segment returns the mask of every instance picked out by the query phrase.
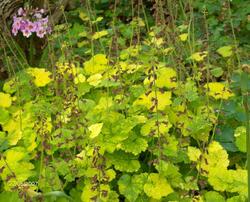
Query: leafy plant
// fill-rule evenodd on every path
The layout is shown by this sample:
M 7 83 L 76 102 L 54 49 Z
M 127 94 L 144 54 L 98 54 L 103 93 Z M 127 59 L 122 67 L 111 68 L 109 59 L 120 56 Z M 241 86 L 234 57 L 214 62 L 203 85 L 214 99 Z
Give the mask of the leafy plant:
M 113 1 L 109 4 L 105 1 L 92 2 L 87 0 L 85 6 L 64 13 L 65 23 L 56 26 L 48 39 L 48 45 L 42 56 L 39 67 L 30 66 L 21 69 L 4 81 L 0 94 L 0 168 L 1 190 L 0 199 L 22 201 L 129 201 L 133 202 L 146 201 L 244 201 L 248 198 L 246 156 L 246 142 L 249 131 L 249 101 L 246 97 L 249 93 L 249 68 L 245 51 L 247 45 L 242 37 L 237 41 L 241 34 L 233 32 L 238 28 L 246 29 L 245 14 L 240 17 L 234 15 L 245 1 L 231 2 L 177 1 L 175 11 L 172 6 L 173 1 L 143 2 Z M 7 64 L 10 70 L 14 69 L 10 60 Z M 223 26 L 232 26 L 222 32 Z M 125 6 L 131 6 L 131 13 Z M 233 43 L 229 38 L 234 37 Z

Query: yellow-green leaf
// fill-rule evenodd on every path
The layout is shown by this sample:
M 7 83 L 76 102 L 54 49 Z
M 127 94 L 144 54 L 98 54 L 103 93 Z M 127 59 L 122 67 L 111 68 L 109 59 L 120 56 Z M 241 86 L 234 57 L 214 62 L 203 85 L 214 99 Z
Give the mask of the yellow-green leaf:
M 156 73 L 157 75 L 157 79 L 155 81 L 155 85 L 160 88 L 166 87 L 169 88 L 173 88 L 177 87 L 177 74 L 175 70 L 171 68 L 167 67 L 165 67 L 158 69 Z M 147 85 L 148 85 L 153 82 L 153 78 L 151 77 L 150 79 L 146 78 L 144 81 L 144 84 Z
M 232 47 L 233 46 L 224 46 L 220 48 L 216 51 L 223 57 L 229 57 L 233 54 Z
M 198 148 L 190 146 L 188 146 L 188 152 L 187 153 L 190 160 L 196 162 L 194 161 L 198 161 L 199 157 L 200 159 L 201 152 Z
M 21 147 L 11 147 L 13 148 L 7 150 L 2 154 L 5 156 L 5 160 L 1 159 L 0 162 L 0 168 L 2 171 L 0 174 L 1 177 L 4 181 L 4 187 L 6 190 L 10 190 L 14 187 L 24 182 L 35 173 L 31 170 L 34 170 L 34 165 L 32 164 L 27 160 L 28 156 L 25 148 Z M 12 175 L 15 174 L 15 177 Z
M 246 136 L 247 138 L 246 131 L 246 127 L 244 126 L 239 126 L 241 127 L 237 127 L 234 133 L 234 135 L 236 139 L 235 143 L 238 148 L 241 152 L 246 152 L 247 148 L 246 150 L 246 138 L 247 140 Z
M 108 35 L 108 34 L 107 30 L 103 30 L 101 31 L 93 33 L 95 34 L 91 37 L 94 39 L 95 39 L 95 40 L 107 35 Z
M 190 59 L 191 59 L 198 62 L 205 60 L 204 59 L 207 55 L 207 51 L 202 51 L 204 52 L 197 52 L 192 54 L 189 58 Z
M 103 125 L 103 123 L 96 123 L 98 124 L 94 124 L 89 127 L 88 128 L 91 133 L 90 135 L 90 139 L 91 137 L 92 139 L 98 136 L 100 133 L 102 129 Z
M 89 19 L 89 18 L 86 13 L 82 12 L 80 12 L 79 16 L 81 20 L 86 21 L 90 20 Z
M 180 40 L 184 42 L 188 39 L 188 33 L 184 33 L 180 35 L 179 36 Z
M 77 75 L 74 79 L 74 82 L 75 84 L 82 83 L 86 81 L 86 77 L 82 74 Z
M 97 86 L 101 83 L 102 79 L 102 75 L 100 74 L 95 74 L 91 76 L 90 76 L 87 80 L 88 83 L 93 86 Z
M 43 87 L 45 86 L 52 81 L 51 77 L 50 79 L 51 73 L 43 68 L 29 68 L 28 67 L 27 72 L 34 77 L 34 84 L 38 87 Z
M 141 134 L 144 136 L 153 135 L 157 136 L 158 130 L 160 134 L 165 135 L 167 134 L 169 130 L 172 126 L 173 125 L 169 122 L 168 117 L 164 117 L 159 119 L 158 120 L 158 121 L 155 119 L 151 119 L 146 122 L 142 127 L 141 130 Z M 157 127 L 157 122 L 158 122 L 158 126 Z
M 172 94 L 170 91 L 162 92 L 158 91 L 155 93 L 156 92 L 152 92 L 147 95 L 144 94 L 139 97 L 133 104 L 134 105 L 142 105 L 148 108 L 149 109 L 153 108 L 153 111 L 162 110 L 163 110 L 173 102 L 171 100 Z M 157 103 L 157 104 L 155 103 L 156 101 Z
M 103 20 L 103 17 L 99 17 L 94 21 L 92 22 L 95 23 L 99 22 Z
M 97 54 L 93 56 L 90 60 L 85 62 L 84 64 L 84 68 L 87 74 L 89 75 L 98 73 L 102 73 L 104 71 L 108 68 L 108 61 L 106 57 L 106 55 L 102 54 Z
M 12 102 L 11 95 L 9 94 L 7 94 L 0 92 L 0 107 L 7 108 L 11 106 Z
M 173 190 L 167 181 L 164 177 L 165 176 L 160 176 L 160 175 L 156 173 L 152 173 L 148 176 L 148 180 L 147 182 L 144 186 L 144 191 L 148 196 L 153 198 L 159 200 L 163 197 L 168 195 L 173 192 Z
M 202 159 L 200 167 L 204 170 L 208 172 L 212 169 L 210 168 L 217 168 L 220 170 L 227 169 L 227 168 L 229 164 L 228 155 L 227 153 L 219 143 L 215 141 L 214 141 L 209 145 L 208 149 L 208 153 L 205 153 Z
M 218 82 L 210 82 L 205 85 L 205 89 L 206 87 L 208 91 L 208 95 L 215 98 L 216 99 L 222 99 L 226 100 L 235 95 L 223 84 Z

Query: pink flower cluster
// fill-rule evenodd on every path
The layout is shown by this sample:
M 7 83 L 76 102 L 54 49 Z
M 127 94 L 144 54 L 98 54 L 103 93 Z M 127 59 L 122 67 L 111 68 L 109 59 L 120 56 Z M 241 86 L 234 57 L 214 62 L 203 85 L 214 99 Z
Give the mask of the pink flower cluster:
M 50 34 L 51 32 L 51 28 L 49 25 L 48 16 L 44 17 L 45 11 L 44 9 L 35 9 L 31 10 L 20 8 L 19 8 L 17 13 L 18 14 L 13 17 L 12 32 L 12 33 L 15 37 L 17 35 L 19 31 L 22 32 L 23 36 L 28 37 L 26 38 L 31 37 L 32 33 L 36 33 L 36 37 L 43 38 L 46 34 Z

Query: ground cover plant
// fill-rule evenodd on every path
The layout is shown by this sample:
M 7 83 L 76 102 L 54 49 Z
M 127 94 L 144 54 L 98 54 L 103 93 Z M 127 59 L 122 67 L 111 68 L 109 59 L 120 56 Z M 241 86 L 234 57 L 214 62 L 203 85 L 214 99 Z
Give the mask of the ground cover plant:
M 249 111 L 250 73 L 249 55 L 250 5 L 248 1 L 240 0 L 207 1 L 195 0 L 147 0 L 111 0 L 75 1 L 63 3 L 55 1 L 45 2 L 38 7 L 31 1 L 26 2 L 12 14 L 1 32 L 0 82 L 0 201 L 7 201 L 89 202 L 93 201 L 114 202 L 157 202 L 246 202 L 248 198 L 249 141 Z M 61 16 L 57 23 L 51 16 Z M 60 14 L 52 15 L 59 10 Z

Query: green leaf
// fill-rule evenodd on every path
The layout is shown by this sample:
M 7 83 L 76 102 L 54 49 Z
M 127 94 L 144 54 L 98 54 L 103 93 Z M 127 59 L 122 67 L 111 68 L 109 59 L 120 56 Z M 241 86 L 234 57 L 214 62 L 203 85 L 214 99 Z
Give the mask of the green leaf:
M 87 74 L 89 75 L 93 75 L 104 72 L 106 70 L 109 68 L 108 65 L 108 58 L 107 60 L 106 55 L 102 54 L 97 54 L 95 55 L 89 60 L 84 63 L 84 68 Z
M 224 197 L 217 192 L 213 191 L 208 191 L 210 192 L 206 192 L 205 195 L 206 202 L 225 202 L 225 201 Z
M 12 99 L 10 94 L 5 94 L 7 93 L 0 92 L 0 107 L 2 108 L 6 108 L 10 107 L 12 103 Z
M 129 137 L 132 130 L 136 125 L 140 123 L 140 121 L 135 117 L 129 117 L 125 119 L 125 118 L 122 114 L 114 112 L 109 112 L 111 113 L 103 113 L 103 116 L 101 122 L 103 122 L 103 126 L 101 135 L 98 136 L 97 140 L 97 144 L 104 148 L 107 151 L 111 153 L 117 148 L 119 148 L 121 142 L 125 140 Z
M 96 196 L 98 194 L 96 190 L 92 190 L 91 187 L 92 189 L 92 185 L 89 183 L 88 183 L 84 186 L 83 191 L 81 197 L 81 201 L 83 202 L 87 202 L 91 201 L 91 198 Z
M 95 40 L 107 35 L 108 35 L 108 31 L 106 30 L 101 30 L 103 31 L 96 32 L 93 34 L 92 39 L 94 39 Z
M 42 195 L 46 198 L 48 197 L 63 198 L 67 199 L 67 201 L 73 201 L 73 199 L 69 196 L 63 192 L 61 191 L 51 191 L 53 192 L 49 192 Z
M 180 188 L 182 188 L 184 190 L 199 190 L 198 182 L 196 178 L 195 180 L 191 174 L 190 176 L 186 176 L 184 180 L 184 183 L 181 183 L 179 187 Z
M 5 191 L 1 193 L 0 194 L 0 201 L 5 202 L 23 202 L 23 199 L 20 199 L 18 193 L 19 192 L 11 192 Z
M 158 119 L 158 121 L 157 120 L 156 118 L 151 119 L 146 122 L 141 128 L 141 133 L 143 136 L 147 136 L 152 135 L 157 136 L 158 130 L 160 134 L 164 135 L 168 134 L 169 129 L 173 126 L 172 125 L 169 121 L 167 115 L 166 117 Z M 158 122 L 158 126 L 157 127 L 157 122 Z
M 82 202 L 88 202 L 93 201 L 92 199 L 96 197 L 96 201 L 108 202 L 111 201 L 118 202 L 117 197 L 117 196 L 116 192 L 110 190 L 110 189 L 109 185 L 105 184 L 100 184 L 98 189 L 93 189 L 93 185 L 91 182 L 87 181 L 83 189 L 83 191 L 81 197 Z M 106 195 L 100 194 L 101 191 L 101 193 L 105 192 L 108 194 Z
M 46 192 L 50 192 L 55 194 L 55 195 L 59 192 L 53 192 L 59 190 L 60 190 L 62 185 L 59 177 L 56 170 L 54 168 L 50 167 L 44 167 L 42 171 L 41 172 L 41 177 L 38 183 L 39 187 L 42 191 L 46 193 Z
M 178 141 L 175 137 L 176 136 L 170 136 L 168 137 L 167 138 L 167 142 L 163 144 L 163 154 L 164 154 L 169 157 L 177 157 L 178 147 L 179 142 Z M 159 155 L 159 152 L 158 152 L 156 153 L 155 154 L 155 155 Z
M 220 48 L 216 51 L 223 57 L 229 57 L 233 54 L 232 47 L 233 46 L 224 46 Z
M 148 196 L 159 200 L 163 197 L 168 195 L 169 194 L 173 192 L 173 190 L 165 178 L 156 173 L 151 173 L 148 178 L 148 180 L 146 184 L 144 186 L 144 191 Z
M 216 77 L 219 77 L 223 75 L 223 73 L 224 73 L 222 68 L 220 67 L 216 67 L 211 70 L 211 74 Z
M 188 150 L 187 153 L 190 160 L 195 162 L 199 160 L 201 153 L 200 149 L 196 148 L 197 147 L 188 146 Z
M 231 170 L 215 169 L 211 168 L 213 169 L 210 169 L 208 177 L 208 182 L 213 186 L 214 190 L 219 191 L 225 191 L 234 193 L 236 192 L 247 197 L 248 193 L 247 188 L 248 190 L 247 179 L 247 170 L 238 169 L 236 170 Z
M 166 87 L 167 88 L 173 88 L 177 87 L 177 74 L 175 70 L 171 68 L 165 67 L 161 67 L 163 68 L 158 69 L 156 73 L 157 75 L 157 79 L 155 81 L 155 85 L 160 88 Z M 149 84 L 154 81 L 152 77 L 150 79 L 146 78 L 144 81 L 144 84 Z
M 209 145 L 208 149 L 208 153 L 206 153 L 204 154 L 200 165 L 197 165 L 197 169 L 201 168 L 200 167 L 204 170 L 210 173 L 210 170 L 213 169 L 217 169 L 221 171 L 224 170 L 226 170 L 229 164 L 228 155 L 227 153 L 219 143 L 215 141 L 214 141 Z
M 81 36 L 79 36 L 82 31 L 86 29 L 85 28 L 84 26 L 77 23 L 74 23 L 73 27 L 71 27 L 65 35 L 62 35 L 68 39 L 68 41 L 72 43 L 71 45 L 75 44 L 76 42 L 80 37 Z M 74 40 L 72 40 L 72 38 L 74 35 Z
M 207 117 L 202 115 L 203 114 L 200 114 L 196 116 L 192 119 L 192 122 L 189 122 L 188 130 L 189 130 L 192 137 L 197 140 L 207 141 L 209 133 L 212 128 L 212 122 L 211 124 L 209 120 L 207 120 Z
M 123 152 L 124 151 L 118 150 L 120 151 L 116 151 L 113 153 L 112 154 L 110 153 L 105 154 L 105 155 L 110 163 L 113 164 L 116 170 L 127 172 L 134 172 L 138 171 L 140 167 L 140 163 L 137 159 L 137 157 L 131 154 Z
M 23 143 L 25 147 L 27 150 L 28 151 L 30 152 L 34 150 L 37 146 L 37 140 L 36 142 L 37 134 L 30 128 L 27 128 L 23 129 L 22 137 Z
M 204 52 L 196 52 L 191 55 L 188 59 L 195 60 L 193 61 L 200 62 L 204 60 L 204 59 L 207 55 L 207 51 L 202 51 Z
M 214 190 L 218 191 L 237 192 L 240 194 L 247 196 L 247 170 L 238 169 L 236 170 L 229 169 L 229 171 L 227 168 L 229 164 L 228 155 L 227 153 L 218 142 L 213 141 L 209 146 L 208 149 L 208 153 L 204 154 L 202 159 L 200 165 L 197 165 L 197 169 L 203 168 L 201 169 L 206 172 L 204 172 L 201 174 L 208 176 L 208 180 L 209 184 L 213 186 Z
M 136 201 L 137 198 L 140 193 L 142 192 L 144 183 L 147 181 L 147 174 L 143 174 L 131 176 L 127 174 L 123 175 L 122 176 L 119 180 L 118 183 L 120 193 L 125 196 L 128 201 L 132 202 Z
M 103 123 L 98 123 L 94 124 L 89 127 L 88 128 L 90 132 L 91 132 L 89 137 L 92 139 L 98 136 L 101 132 L 103 125 Z
M 19 101 L 19 99 L 23 101 L 29 101 L 31 98 L 32 85 L 30 85 L 30 82 L 32 78 L 25 70 L 18 72 L 15 77 L 13 77 L 4 84 L 3 89 L 6 92 L 10 94 L 16 93 L 18 89 L 23 89 L 18 92 L 19 94 L 17 98 Z
M 1 131 L 0 132 L 0 152 L 2 152 L 7 149 L 9 145 L 8 144 L 7 138 L 6 137 L 6 133 Z
M 124 140 L 121 144 L 120 149 L 126 151 L 124 152 L 129 152 L 135 155 L 137 155 L 143 151 L 145 151 L 147 149 L 148 145 L 147 141 L 143 138 L 141 137 L 139 137 L 134 133 L 135 134 L 131 134 L 128 138 L 129 139 Z
M 247 127 L 241 126 L 237 128 L 236 129 L 234 135 L 236 139 L 235 143 L 238 148 L 241 152 L 247 152 L 246 145 L 246 138 L 247 140 L 246 135 L 247 137 L 246 132 L 246 128 Z
M 8 122 L 9 118 L 9 112 L 5 109 L 1 107 L 0 108 L 0 124 L 2 124 L 2 125 Z
M 238 196 L 234 196 L 226 200 L 228 201 L 225 202 L 246 202 L 247 198 L 244 196 L 240 195 Z
M 153 92 L 152 92 L 147 95 L 143 94 L 132 104 L 135 105 L 141 105 L 146 107 L 149 109 L 151 109 L 153 105 L 153 110 L 153 111 L 160 110 L 158 111 L 163 111 L 167 106 L 171 105 L 172 102 L 171 97 L 172 99 L 172 95 L 171 91 L 164 91 L 166 92 L 157 91 L 157 93 Z M 155 106 L 153 101 L 152 100 L 156 99 L 157 97 L 157 109 Z
M 92 86 L 87 83 L 88 82 L 82 82 L 84 83 L 79 83 L 77 86 L 77 90 L 78 88 L 77 93 L 79 97 L 80 97 L 84 95 L 89 92 Z
M 96 104 L 93 100 L 87 99 L 82 99 L 80 100 L 79 101 L 79 108 L 84 112 L 86 112 L 92 110 Z
M 24 182 L 30 177 L 34 175 L 33 168 L 34 170 L 34 165 L 29 162 L 29 157 L 27 153 L 25 148 L 21 147 L 11 147 L 13 148 L 7 150 L 2 154 L 5 156 L 5 160 L 1 159 L 0 162 L 0 169 L 4 169 L 3 170 L 0 174 L 0 175 L 4 182 L 4 186 L 6 190 L 9 190 L 20 183 Z M 13 177 L 13 172 L 15 175 L 15 177 Z
M 179 171 L 179 167 L 178 167 L 171 163 L 163 161 L 160 161 L 160 163 L 155 165 L 155 167 L 159 173 L 167 179 L 170 184 L 174 187 L 180 188 L 180 185 L 184 183 L 181 173 Z
M 197 92 L 197 88 L 195 82 L 190 79 L 188 79 L 185 84 L 184 89 L 185 92 L 184 93 L 186 99 L 190 102 L 197 100 L 199 97 Z
M 108 197 L 107 202 L 111 201 L 110 202 L 112 201 L 113 202 L 119 202 L 119 194 L 118 196 L 117 192 L 113 191 L 111 191 L 108 193 Z

